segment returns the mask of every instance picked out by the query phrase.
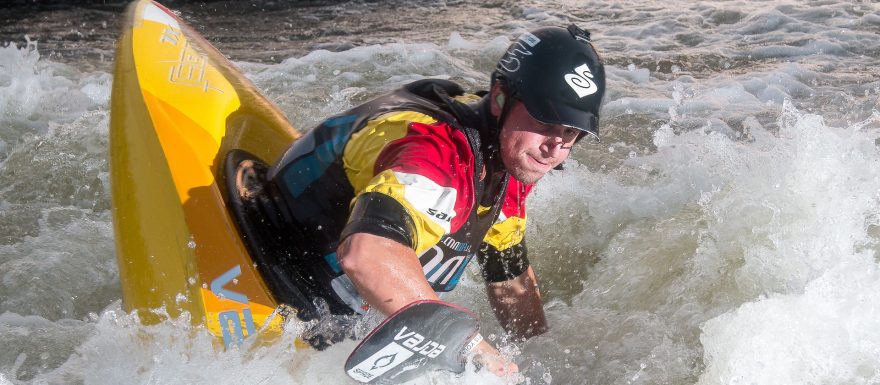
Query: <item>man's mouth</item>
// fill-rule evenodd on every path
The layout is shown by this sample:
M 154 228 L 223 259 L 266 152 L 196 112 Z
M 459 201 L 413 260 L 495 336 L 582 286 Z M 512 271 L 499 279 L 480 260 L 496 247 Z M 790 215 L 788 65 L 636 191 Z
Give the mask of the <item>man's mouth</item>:
M 551 163 L 547 160 L 543 160 L 536 157 L 530 155 L 529 157 L 534 161 L 542 165 L 548 165 Z

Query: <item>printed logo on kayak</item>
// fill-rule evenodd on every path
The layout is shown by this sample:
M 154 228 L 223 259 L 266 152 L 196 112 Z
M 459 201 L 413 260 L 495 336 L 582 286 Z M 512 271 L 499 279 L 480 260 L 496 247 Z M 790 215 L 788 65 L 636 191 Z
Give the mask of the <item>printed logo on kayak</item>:
M 574 73 L 565 74 L 564 78 L 568 85 L 575 91 L 579 98 L 582 98 L 597 92 L 597 86 L 593 80 L 594 76 L 587 64 L 582 64 L 574 69 Z
M 457 190 L 450 187 L 443 187 L 427 177 L 417 174 L 398 172 L 393 173 L 398 182 L 404 186 L 404 198 L 417 210 L 425 214 L 433 222 L 442 227 L 444 231 L 448 233 L 451 228 L 451 221 L 455 216 L 454 208 L 457 195 Z
M 142 16 L 144 20 L 154 21 L 174 28 L 180 31 L 180 26 L 177 21 L 174 17 L 155 5 L 150 3 L 149 3 L 144 6 Z
M 178 48 L 177 57 L 173 60 L 161 60 L 170 66 L 166 80 L 173 84 L 202 89 L 206 93 L 213 91 L 224 93 L 224 89 L 218 88 L 216 80 L 218 76 L 215 69 L 200 47 L 190 42 L 174 17 L 155 5 L 147 4 L 143 9 L 142 19 L 163 24 L 165 27 L 159 40 L 160 43 Z
M 436 358 L 446 349 L 445 345 L 427 339 L 422 335 L 405 326 L 394 336 L 394 342 L 390 343 L 369 357 L 347 371 L 350 377 L 361 382 L 368 382 L 398 366 L 416 354 L 431 358 Z
M 241 310 L 240 314 L 238 310 L 230 310 L 218 313 L 217 321 L 219 322 L 225 347 L 227 348 L 234 343 L 239 346 L 241 345 L 245 336 L 243 331 L 246 330 L 248 336 L 256 334 L 256 330 L 247 295 L 225 288 L 226 285 L 236 280 L 241 274 L 241 269 L 240 265 L 236 265 L 212 281 L 210 285 L 211 291 L 216 297 L 222 300 L 230 300 L 248 306 Z M 242 329 L 242 320 L 244 323 L 245 330 Z
M 530 33 L 524 33 L 508 50 L 504 57 L 500 60 L 498 65 L 508 72 L 516 72 L 520 69 L 522 58 L 533 54 L 530 49 L 538 45 L 541 41 L 538 37 Z

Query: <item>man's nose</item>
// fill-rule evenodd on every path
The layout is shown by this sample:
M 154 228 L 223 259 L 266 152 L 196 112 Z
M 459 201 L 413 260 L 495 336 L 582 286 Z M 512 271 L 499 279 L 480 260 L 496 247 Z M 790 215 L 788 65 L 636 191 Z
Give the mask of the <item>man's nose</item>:
M 572 148 L 566 144 L 561 136 L 548 136 L 542 145 L 544 153 L 552 157 L 557 157 L 562 151 L 567 151 Z

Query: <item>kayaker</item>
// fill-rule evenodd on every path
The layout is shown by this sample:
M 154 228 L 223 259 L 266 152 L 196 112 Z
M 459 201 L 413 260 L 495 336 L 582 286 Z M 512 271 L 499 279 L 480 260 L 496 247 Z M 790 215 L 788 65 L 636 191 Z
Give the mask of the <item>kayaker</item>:
M 279 270 L 290 276 L 309 303 L 299 305 L 321 314 L 340 315 L 364 314 L 370 307 L 387 315 L 416 300 L 433 299 L 455 287 L 470 260 L 475 256 L 486 283 L 488 299 L 501 326 L 514 338 L 525 339 L 545 332 L 548 328 L 535 273 L 529 262 L 525 240 L 526 198 L 535 183 L 551 169 L 559 169 L 575 144 L 583 139 L 598 140 L 598 117 L 605 86 L 604 64 L 591 43 L 589 33 L 573 25 L 567 28 L 545 27 L 524 34 L 504 53 L 491 77 L 490 91 L 467 95 L 459 85 L 445 80 L 421 80 L 330 118 L 297 140 L 266 174 L 269 200 L 286 226 L 292 251 L 277 261 Z M 518 371 L 517 366 L 502 356 L 485 340 L 476 347 L 476 360 L 500 376 Z M 313 332 L 310 341 L 319 347 L 340 340 L 340 334 Z

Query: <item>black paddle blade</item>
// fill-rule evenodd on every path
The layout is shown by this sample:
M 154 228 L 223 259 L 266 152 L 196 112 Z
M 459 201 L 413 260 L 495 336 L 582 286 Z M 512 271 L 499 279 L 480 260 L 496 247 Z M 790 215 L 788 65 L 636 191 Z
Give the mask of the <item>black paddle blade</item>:
M 464 371 L 465 355 L 478 341 L 479 322 L 475 315 L 466 309 L 440 301 L 428 300 L 413 302 L 390 316 L 367 336 L 350 355 L 345 365 L 345 370 L 350 377 L 362 383 L 379 384 L 400 383 L 434 370 L 446 370 L 458 373 Z

